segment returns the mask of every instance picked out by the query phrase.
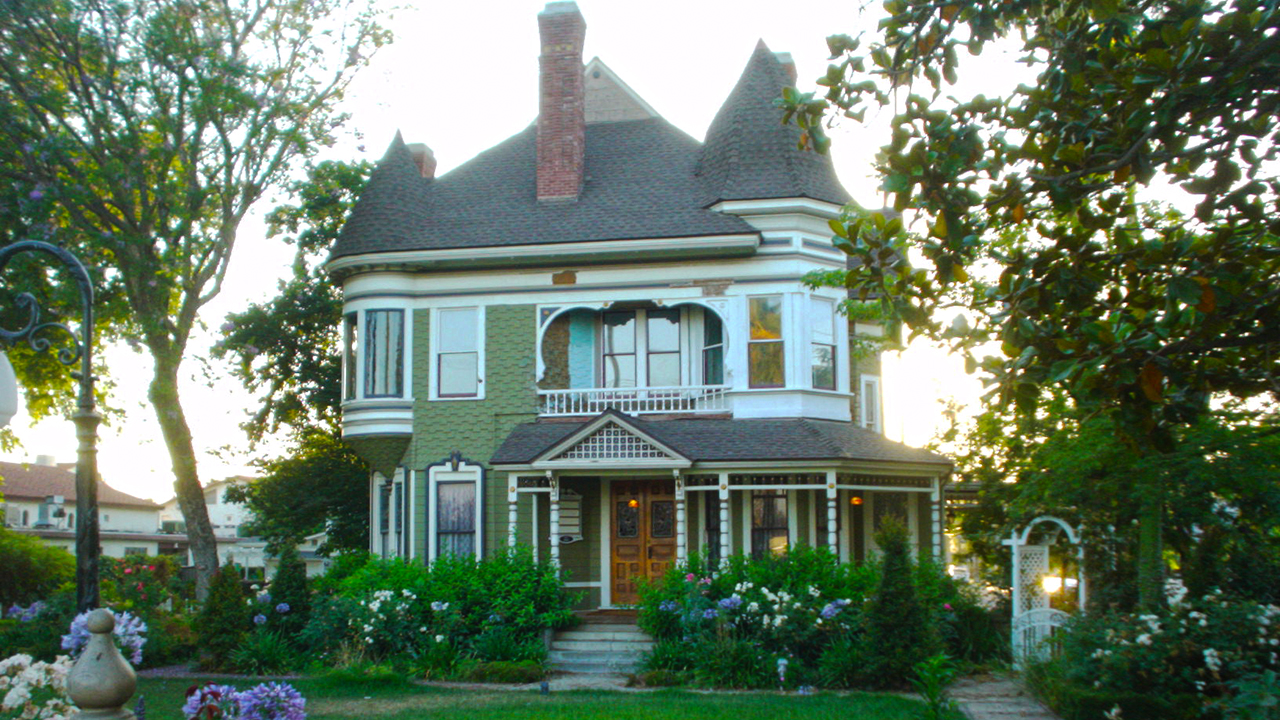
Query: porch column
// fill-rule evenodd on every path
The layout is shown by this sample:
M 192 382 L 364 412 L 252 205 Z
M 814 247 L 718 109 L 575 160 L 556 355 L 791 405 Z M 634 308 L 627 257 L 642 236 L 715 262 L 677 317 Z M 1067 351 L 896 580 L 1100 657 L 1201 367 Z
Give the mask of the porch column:
M 839 555 L 837 523 L 837 503 L 836 472 L 832 470 L 826 472 L 827 526 L 827 545 L 832 552 Z
M 933 559 L 938 562 L 943 561 L 944 540 L 942 512 L 943 506 L 942 500 L 941 477 L 933 477 L 930 495 L 933 543 Z
M 686 496 L 684 482 L 679 470 L 672 470 L 675 486 L 676 531 L 677 539 L 677 563 L 684 563 L 687 557 L 687 537 Z
M 551 562 L 555 567 L 560 568 L 560 491 L 558 479 L 552 471 L 547 471 L 546 475 L 550 484 L 550 556 Z
M 507 543 L 509 547 L 514 547 L 517 543 L 517 537 L 518 477 L 514 476 L 509 476 L 508 497 L 508 516 Z
M 731 529 L 729 519 L 729 504 L 728 473 L 720 473 L 718 489 L 720 528 L 720 562 L 722 566 L 727 565 L 730 552 L 730 535 Z

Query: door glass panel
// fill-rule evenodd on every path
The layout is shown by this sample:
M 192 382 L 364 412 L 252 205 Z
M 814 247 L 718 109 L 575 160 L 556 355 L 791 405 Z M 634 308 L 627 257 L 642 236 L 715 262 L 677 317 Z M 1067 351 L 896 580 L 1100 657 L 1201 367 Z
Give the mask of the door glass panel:
M 655 538 L 669 538 L 674 536 L 675 532 L 674 501 L 656 501 L 651 504 L 651 536 Z
M 632 506 L 633 499 L 616 502 L 616 521 L 617 537 L 622 538 L 637 538 L 639 534 L 639 504 Z

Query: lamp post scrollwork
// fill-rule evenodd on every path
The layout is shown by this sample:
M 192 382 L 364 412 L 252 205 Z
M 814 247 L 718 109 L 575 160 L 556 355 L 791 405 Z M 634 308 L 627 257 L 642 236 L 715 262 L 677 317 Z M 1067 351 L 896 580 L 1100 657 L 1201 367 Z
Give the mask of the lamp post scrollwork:
M 72 418 L 77 430 L 78 450 L 76 469 L 76 565 L 77 608 L 81 612 L 95 608 L 99 605 L 99 538 L 96 453 L 97 431 L 101 416 L 97 413 L 93 387 L 92 356 L 94 318 L 93 311 L 94 292 L 89 275 L 79 260 L 64 248 L 40 241 L 21 241 L 0 248 L 0 278 L 12 257 L 28 252 L 42 253 L 59 262 L 75 282 L 80 296 L 80 336 L 63 323 L 42 321 L 38 302 L 32 294 L 24 292 L 17 295 L 15 302 L 18 309 L 29 313 L 25 326 L 16 330 L 0 329 L 0 344 L 5 350 L 23 342 L 35 352 L 48 352 L 53 344 L 49 334 L 65 334 L 70 344 L 57 350 L 58 361 L 69 366 L 80 365 L 72 374 L 79 382 L 77 409 Z

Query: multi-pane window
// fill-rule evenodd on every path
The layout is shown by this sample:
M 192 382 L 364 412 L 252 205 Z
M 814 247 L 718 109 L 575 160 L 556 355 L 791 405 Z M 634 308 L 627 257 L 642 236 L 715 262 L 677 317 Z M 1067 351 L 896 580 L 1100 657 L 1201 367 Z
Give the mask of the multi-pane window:
M 364 357 L 365 363 L 365 397 L 400 397 L 403 393 L 404 353 L 404 310 L 370 310 L 365 313 L 366 348 Z
M 751 512 L 752 523 L 751 546 L 752 557 L 758 559 L 770 555 L 782 555 L 787 552 L 789 540 L 788 519 L 788 498 L 785 490 L 752 490 L 751 501 L 752 505 Z
M 436 486 L 436 557 L 442 557 L 447 555 L 462 556 L 474 556 L 476 548 L 476 482 L 438 482 Z
M 748 348 L 749 382 L 750 387 L 757 388 L 783 387 L 785 383 L 784 358 L 784 347 L 782 332 L 782 299 L 779 295 L 749 298 L 749 315 L 750 322 Z
M 724 383 L 724 339 L 723 326 L 720 319 L 713 311 L 708 310 L 703 313 L 703 334 L 702 371 L 703 383 L 711 385 Z
M 344 316 L 343 345 L 343 364 L 345 372 L 344 385 L 344 399 L 355 399 L 357 390 L 357 363 L 358 331 L 358 313 L 349 313 Z
M 479 393 L 479 327 L 478 308 L 442 308 L 438 314 L 437 353 L 437 396 L 442 397 L 477 397 Z
M 604 387 L 611 388 L 635 387 L 637 383 L 636 362 L 636 317 L 634 312 L 605 312 L 602 317 L 602 339 L 603 347 L 602 358 Z
M 681 381 L 680 338 L 680 310 L 649 310 L 646 315 L 646 323 L 648 362 L 647 369 L 649 386 L 679 386 Z
M 390 543 L 391 483 L 383 483 L 379 488 L 379 525 L 381 542 L 379 555 L 383 557 L 390 557 Z
M 836 390 L 835 321 L 834 302 L 826 298 L 810 297 L 810 319 L 812 366 L 812 387 L 816 389 Z

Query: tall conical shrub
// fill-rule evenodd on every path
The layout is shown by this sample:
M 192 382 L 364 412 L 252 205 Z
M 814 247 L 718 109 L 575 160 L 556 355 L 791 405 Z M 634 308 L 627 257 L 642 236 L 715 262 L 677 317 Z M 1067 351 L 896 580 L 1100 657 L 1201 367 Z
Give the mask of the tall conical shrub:
M 222 669 L 228 666 L 231 653 L 240 646 L 249 626 L 249 608 L 239 573 L 232 564 L 228 563 L 215 574 L 211 582 L 208 595 L 199 615 L 197 631 L 202 666 L 206 669 Z
M 308 621 L 310 609 L 310 595 L 305 564 L 300 558 L 294 545 L 286 541 L 278 556 L 278 566 L 276 574 L 270 585 L 271 605 L 269 610 L 270 626 L 291 642 L 296 640 Z
M 874 538 L 882 551 L 882 573 L 879 584 L 865 617 L 867 658 L 866 682 L 873 687 L 906 687 L 916 664 L 941 651 L 942 646 L 939 635 L 929 621 L 929 615 L 920 603 L 915 585 L 907 528 L 896 519 L 887 518 Z

